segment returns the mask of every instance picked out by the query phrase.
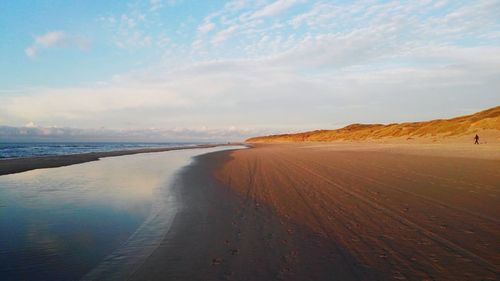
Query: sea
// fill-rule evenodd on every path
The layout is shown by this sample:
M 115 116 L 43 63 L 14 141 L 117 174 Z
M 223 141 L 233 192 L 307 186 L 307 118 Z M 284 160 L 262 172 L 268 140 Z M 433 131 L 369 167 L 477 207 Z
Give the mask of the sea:
M 0 143 L 0 159 L 11 158 L 20 158 L 46 156 L 63 155 L 77 154 L 95 152 L 103 152 L 152 148 L 186 147 L 198 145 L 203 143 L 177 142 L 147 143 L 131 142 L 49 142 L 41 142 L 37 143 Z

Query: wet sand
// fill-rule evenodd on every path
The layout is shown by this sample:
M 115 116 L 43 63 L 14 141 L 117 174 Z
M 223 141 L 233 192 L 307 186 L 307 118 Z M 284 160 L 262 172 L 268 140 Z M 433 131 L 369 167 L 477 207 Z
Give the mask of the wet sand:
M 194 163 L 185 169 L 180 175 L 173 188 L 183 205 L 178 211 L 169 231 L 160 245 L 137 271 L 133 275 L 130 280 L 305 280 L 312 278 L 317 281 L 320 277 L 348 270 L 347 265 L 332 266 L 329 259 L 324 259 L 324 255 L 329 255 L 328 250 L 321 247 L 325 238 L 274 214 L 273 210 L 253 198 L 240 195 L 213 177 L 213 172 L 223 164 L 230 161 L 230 153 L 212 153 L 197 157 Z M 297 245 L 315 262 L 303 261 L 301 267 L 293 271 L 291 266 L 297 262 Z M 320 263 L 320 269 L 309 273 L 310 268 L 317 268 Z
M 176 186 L 184 204 L 160 246 L 133 275 L 133 280 L 499 280 L 500 248 L 500 159 L 487 153 L 476 157 L 474 149 L 444 150 L 436 146 L 431 149 L 419 150 L 418 146 L 386 149 L 382 146 L 292 145 L 257 145 L 252 149 L 215 153 L 200 156 L 195 163 L 184 170 Z M 433 156 L 433 151 L 441 151 L 439 156 Z
M 52 168 L 77 164 L 99 160 L 99 158 L 120 156 L 144 153 L 162 152 L 166 151 L 196 148 L 208 148 L 220 145 L 195 145 L 197 146 L 181 147 L 154 148 L 123 150 L 106 152 L 99 152 L 65 155 L 49 156 L 22 158 L 0 159 L 0 175 L 13 174 L 36 169 L 47 168 Z

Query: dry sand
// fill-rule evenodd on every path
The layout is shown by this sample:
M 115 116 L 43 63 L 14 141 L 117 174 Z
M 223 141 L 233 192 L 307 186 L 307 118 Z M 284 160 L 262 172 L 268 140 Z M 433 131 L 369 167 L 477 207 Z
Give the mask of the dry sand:
M 475 156 L 475 146 L 454 148 L 407 146 L 353 145 L 282 144 L 278 145 L 257 145 L 252 149 L 215 153 L 202 156 L 182 173 L 176 187 L 185 204 L 162 244 L 135 274 L 133 280 L 498 280 L 500 259 L 500 159 L 483 152 Z M 482 150 L 498 153 L 495 147 L 481 147 Z M 436 151 L 441 151 L 440 156 L 431 156 Z
M 340 271 L 325 279 L 351 280 L 425 280 L 499 280 L 500 262 L 500 158 L 484 159 L 484 152 L 477 157 L 473 155 L 474 146 L 465 154 L 463 145 L 459 150 L 435 148 L 442 156 L 430 156 L 432 150 L 416 147 L 391 147 L 390 152 L 378 146 L 340 147 L 336 145 L 313 146 L 301 145 L 259 145 L 254 149 L 231 152 L 231 159 L 217 173 L 217 177 L 237 192 L 273 209 L 278 215 L 323 237 L 323 247 L 329 249 L 328 254 L 318 260 L 318 270 L 322 270 L 324 260 L 329 260 L 330 267 L 350 263 L 354 258 L 355 264 L 348 270 Z M 311 257 L 303 254 L 301 248 L 297 247 L 295 264 L 288 266 L 293 270 L 301 267 L 304 261 L 311 262 Z M 499 154 L 495 147 L 489 152 Z

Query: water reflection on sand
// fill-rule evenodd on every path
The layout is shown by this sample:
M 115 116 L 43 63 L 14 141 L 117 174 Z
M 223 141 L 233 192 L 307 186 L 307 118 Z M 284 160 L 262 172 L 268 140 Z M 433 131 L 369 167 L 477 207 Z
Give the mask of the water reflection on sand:
M 106 257 L 111 261 L 109 254 L 116 253 L 123 255 L 132 254 L 138 257 L 147 253 L 131 252 L 131 249 L 148 240 L 150 248 L 154 246 L 154 242 L 168 226 L 168 217 L 172 216 L 178 203 L 169 190 L 169 185 L 179 168 L 188 164 L 193 156 L 212 151 L 227 149 L 232 147 L 220 147 L 208 149 L 194 149 L 106 158 L 99 161 L 58 168 L 36 170 L 12 175 L 0 176 L 0 280 L 40 279 L 51 280 L 71 280 L 78 279 L 95 267 Z M 155 214 L 156 219 L 162 221 L 153 221 L 150 214 Z M 100 270 L 105 270 L 101 263 Z

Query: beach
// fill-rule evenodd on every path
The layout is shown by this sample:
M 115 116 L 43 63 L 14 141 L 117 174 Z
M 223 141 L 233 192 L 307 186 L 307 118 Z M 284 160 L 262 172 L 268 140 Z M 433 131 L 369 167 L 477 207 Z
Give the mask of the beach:
M 112 1 L 32 1 L 0 0 L 2 41 L 0 59 L 0 281 L 40 280 L 57 281 L 165 281 L 324 281 L 500 281 L 500 0 L 454 1 L 441 0 L 427 1 L 236 0 L 216 1 L 154 0 Z
M 166 213 L 169 221 L 164 233 L 155 238 L 156 242 L 141 246 L 141 239 L 135 239 L 131 248 L 125 245 L 112 260 L 104 263 L 85 276 L 86 280 L 408 280 L 498 280 L 500 259 L 500 220 L 497 215 L 500 211 L 500 151 L 496 145 L 446 144 L 388 144 L 357 142 L 327 143 L 250 144 L 248 149 L 213 152 L 196 156 L 191 163 L 180 170 L 168 187 L 169 202 L 175 202 L 175 212 Z M 131 249 L 138 249 L 148 247 L 128 265 L 123 263 Z M 81 160 L 92 161 L 94 157 L 73 155 L 61 158 L 77 163 Z M 46 158 L 44 167 L 65 164 L 58 157 Z M 114 157 L 117 165 L 123 157 Z
M 499 279 L 500 250 L 498 246 L 500 231 L 498 214 L 500 206 L 500 162 L 497 147 L 474 147 L 466 144 L 454 147 L 441 146 L 349 144 L 257 144 L 254 148 L 227 152 L 220 152 L 199 156 L 193 164 L 184 170 L 177 187 L 185 204 L 174 220 L 171 229 L 159 247 L 133 275 L 133 280 L 494 280 Z

